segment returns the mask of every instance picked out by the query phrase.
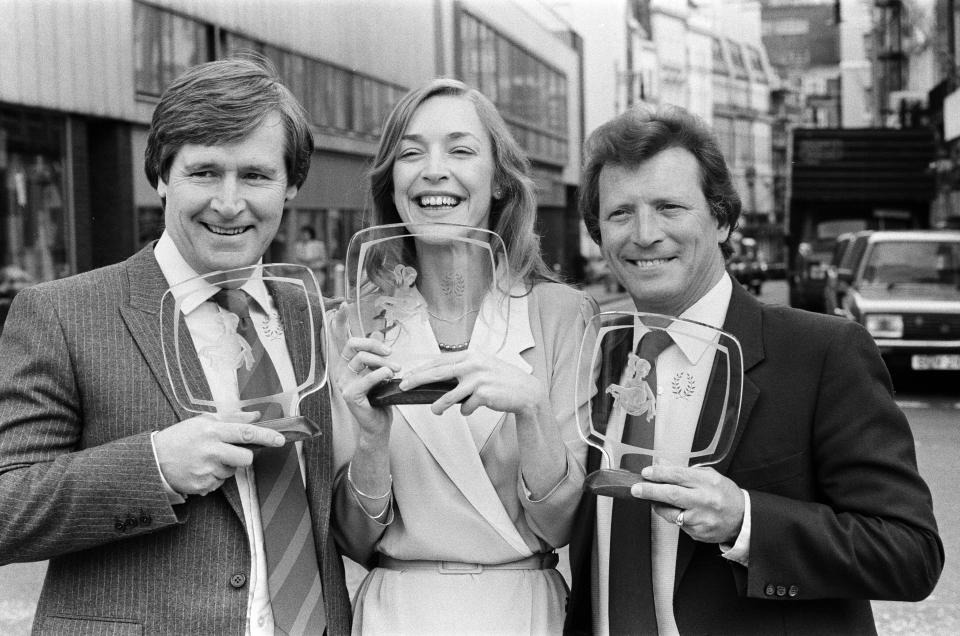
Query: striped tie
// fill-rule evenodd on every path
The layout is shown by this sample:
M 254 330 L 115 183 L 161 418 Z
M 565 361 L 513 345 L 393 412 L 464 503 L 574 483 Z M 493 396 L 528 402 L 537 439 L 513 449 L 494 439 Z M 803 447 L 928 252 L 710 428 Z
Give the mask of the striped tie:
M 652 571 L 650 503 L 646 501 L 614 499 L 611 526 L 609 582 L 609 617 L 611 634 L 654 634 L 658 632 L 652 581 L 650 575 Z M 668 332 L 661 330 L 651 330 L 642 338 L 636 355 L 650 363 L 651 368 L 645 379 L 656 396 L 657 390 L 656 357 L 674 341 Z M 638 447 L 650 449 L 654 448 L 655 419 L 647 420 L 646 415 L 635 416 L 627 415 L 624 426 L 623 442 Z M 652 463 L 647 456 L 627 455 L 621 459 L 621 467 L 636 473 Z
M 260 508 L 268 575 L 268 583 L 276 633 L 284 634 L 322 634 L 326 625 L 318 563 L 310 514 L 295 445 L 288 444 L 280 448 L 262 448 L 255 453 L 253 466 Z M 249 370 L 242 364 L 238 370 L 238 386 L 241 400 L 280 394 L 283 390 L 276 370 L 260 339 L 249 313 L 250 298 L 244 291 L 223 289 L 214 296 L 215 302 L 240 318 L 237 333 L 249 342 L 254 362 Z M 278 406 L 274 403 L 257 404 L 264 420 L 283 416 Z

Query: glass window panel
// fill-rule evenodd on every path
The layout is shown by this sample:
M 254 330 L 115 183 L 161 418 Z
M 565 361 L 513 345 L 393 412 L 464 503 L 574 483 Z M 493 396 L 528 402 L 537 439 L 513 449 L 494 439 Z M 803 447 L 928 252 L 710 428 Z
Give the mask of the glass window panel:
M 487 27 L 482 27 L 479 52 L 481 80 L 481 85 L 480 89 L 485 95 L 496 103 L 498 90 L 497 73 L 497 50 L 496 35 L 494 31 Z
M 359 131 L 370 134 L 374 134 L 378 125 L 378 109 L 377 105 L 378 101 L 378 92 L 376 82 L 368 78 L 363 78 L 363 126 Z
M 727 42 L 730 54 L 730 57 L 733 64 L 736 76 L 742 78 L 746 78 L 748 75 L 741 48 L 739 44 L 733 41 L 728 39 Z
M 351 103 L 352 107 L 347 128 L 354 131 L 360 131 L 364 129 L 363 96 L 364 87 L 362 79 L 358 77 L 351 77 L 345 73 L 347 77 L 348 82 L 350 82 Z
M 134 3 L 134 32 L 135 48 L 134 52 L 135 80 L 136 92 L 143 94 L 160 96 L 163 88 L 163 79 L 161 74 L 162 42 L 161 24 L 162 12 L 152 7 Z
M 512 102 L 511 79 L 513 75 L 513 69 L 509 42 L 504 38 L 498 37 L 496 42 L 497 50 L 498 95 L 497 106 L 507 112 L 512 112 Z
M 63 149 L 64 129 L 62 118 L 17 113 L 10 117 L 0 109 L 0 264 L 16 267 L 15 276 L 25 284 L 57 279 L 74 273 L 70 241 L 70 210 L 67 204 Z
M 479 47 L 479 33 L 480 25 L 470 14 L 460 13 L 460 32 L 461 42 L 460 46 L 461 56 L 461 63 L 460 76 L 465 83 L 474 87 L 479 87 L 480 78 L 479 57 L 478 51 Z
M 723 49 L 723 45 L 718 38 L 712 38 L 712 46 L 713 72 L 719 74 L 728 75 L 730 71 Z
M 265 47 L 262 43 L 231 32 L 224 32 L 224 46 L 223 57 L 226 58 L 241 52 L 247 52 L 251 51 L 263 54 L 265 51 Z
M 351 77 L 347 72 L 341 69 L 335 69 L 332 75 L 333 81 L 333 85 L 330 94 L 333 100 L 334 126 L 342 130 L 349 130 L 352 116 L 353 91 Z
M 160 21 L 161 38 L 160 73 L 161 81 L 163 88 L 189 67 L 207 60 L 207 27 L 201 23 L 165 12 L 161 12 Z
M 283 76 L 285 84 L 309 112 L 312 109 L 308 106 L 310 97 L 312 96 L 311 81 L 311 74 L 307 72 L 307 60 L 302 56 L 292 53 L 287 53 L 285 57 L 285 71 Z

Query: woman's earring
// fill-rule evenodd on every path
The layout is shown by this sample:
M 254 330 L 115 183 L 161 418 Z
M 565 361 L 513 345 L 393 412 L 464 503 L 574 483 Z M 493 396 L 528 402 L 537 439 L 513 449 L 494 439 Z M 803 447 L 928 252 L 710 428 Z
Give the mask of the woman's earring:
M 493 198 L 498 200 L 502 198 L 502 192 L 500 188 L 496 188 L 493 192 Z

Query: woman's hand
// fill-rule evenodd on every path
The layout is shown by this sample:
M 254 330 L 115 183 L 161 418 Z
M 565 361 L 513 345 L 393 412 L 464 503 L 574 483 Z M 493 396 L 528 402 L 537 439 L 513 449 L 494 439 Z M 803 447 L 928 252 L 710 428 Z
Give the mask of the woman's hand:
M 400 390 L 408 390 L 427 383 L 453 379 L 458 380 L 458 386 L 430 405 L 432 412 L 439 415 L 455 404 L 462 402 L 460 410 L 463 415 L 469 415 L 482 405 L 495 411 L 515 413 L 523 418 L 537 419 L 545 407 L 549 409 L 548 395 L 543 385 L 537 378 L 515 366 L 493 356 L 475 352 L 466 351 L 442 354 L 406 373 L 400 384 Z
M 391 353 L 390 347 L 382 342 L 382 336 L 376 334 L 372 337 L 349 337 L 348 309 L 343 305 L 334 315 L 332 327 L 333 347 L 337 352 L 337 356 L 330 355 L 334 381 L 347 407 L 359 425 L 361 433 L 379 435 L 389 431 L 391 416 L 390 408 L 373 408 L 368 399 L 369 390 L 383 382 L 392 379 L 400 367 L 386 359 Z

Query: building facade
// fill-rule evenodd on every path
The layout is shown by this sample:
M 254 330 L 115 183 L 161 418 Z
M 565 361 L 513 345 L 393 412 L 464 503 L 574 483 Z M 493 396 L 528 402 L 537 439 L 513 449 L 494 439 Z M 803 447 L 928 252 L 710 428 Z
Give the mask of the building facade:
M 458 77 L 490 96 L 531 158 L 540 201 L 539 218 L 547 260 L 565 273 L 576 266 L 576 219 L 572 196 L 578 177 L 582 129 L 580 75 L 581 56 L 575 35 L 565 25 L 541 20 L 519 0 L 420 0 L 344 0 L 333 2 L 190 0 L 118 0 L 111 2 L 36 2 L 29 0 L 0 0 L 0 159 L 0 264 L 16 264 L 39 280 L 49 280 L 121 260 L 158 236 L 162 229 L 160 201 L 143 174 L 142 162 L 150 116 L 164 87 L 188 66 L 252 49 L 270 58 L 311 116 L 317 148 L 307 182 L 285 213 L 282 229 L 267 256 L 271 261 L 292 260 L 297 236 L 307 226 L 325 243 L 332 273 L 345 252 L 348 239 L 363 223 L 368 169 L 385 116 L 404 92 L 436 76 Z M 329 293 L 337 292 L 335 278 L 325 285 Z
M 744 204 L 741 228 L 745 235 L 760 237 L 760 255 L 770 260 L 782 233 L 776 217 L 770 100 L 776 77 L 762 42 L 760 4 L 756 0 L 692 3 L 685 0 L 550 0 L 549 4 L 583 36 L 585 79 L 585 123 L 587 134 L 612 117 L 639 103 L 680 105 L 709 123 L 717 134 Z M 581 248 L 588 259 L 600 259 L 599 249 L 584 235 Z

